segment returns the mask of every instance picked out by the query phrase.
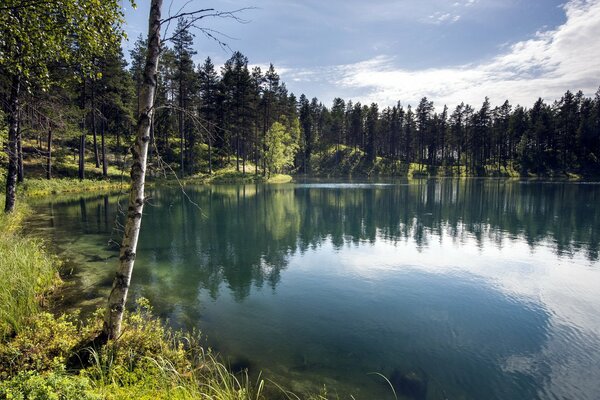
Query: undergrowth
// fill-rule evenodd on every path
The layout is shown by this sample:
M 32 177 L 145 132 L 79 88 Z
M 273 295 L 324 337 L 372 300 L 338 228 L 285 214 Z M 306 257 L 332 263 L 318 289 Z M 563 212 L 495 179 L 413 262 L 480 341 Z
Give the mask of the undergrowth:
M 82 323 L 77 314 L 65 315 L 57 318 L 48 313 L 39 313 L 29 319 L 29 325 L 12 338 L 0 343 L 0 398 L 25 399 L 202 399 L 229 400 L 262 400 L 266 381 L 260 379 L 252 383 L 246 372 L 234 374 L 209 351 L 205 351 L 200 342 L 200 335 L 196 333 L 188 335 L 170 329 L 153 316 L 151 308 L 146 300 L 140 299 L 136 311 L 125 314 L 122 335 L 116 340 L 100 345 L 93 344 L 101 329 L 103 309 Z

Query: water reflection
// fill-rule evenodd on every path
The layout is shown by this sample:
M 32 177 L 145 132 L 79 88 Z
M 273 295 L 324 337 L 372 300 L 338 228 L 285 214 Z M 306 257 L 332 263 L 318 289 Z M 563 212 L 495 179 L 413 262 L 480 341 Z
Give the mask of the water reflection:
M 599 392 L 600 326 L 600 270 L 598 263 L 600 186 L 569 183 L 524 182 L 501 180 L 435 180 L 419 182 L 342 184 L 328 183 L 269 186 L 264 185 L 188 187 L 185 195 L 173 188 L 151 190 L 144 218 L 133 286 L 134 296 L 148 296 L 161 314 L 178 326 L 201 327 L 214 347 L 254 368 L 265 370 L 301 391 L 323 383 L 366 398 L 390 397 L 388 388 L 368 372 L 383 372 L 405 398 L 591 398 Z M 119 237 L 117 198 L 107 197 L 66 199 L 39 206 L 33 229 L 50 229 L 57 246 L 68 253 L 78 274 L 71 298 L 74 304 L 94 306 L 103 300 L 115 267 L 116 248 L 108 240 Z

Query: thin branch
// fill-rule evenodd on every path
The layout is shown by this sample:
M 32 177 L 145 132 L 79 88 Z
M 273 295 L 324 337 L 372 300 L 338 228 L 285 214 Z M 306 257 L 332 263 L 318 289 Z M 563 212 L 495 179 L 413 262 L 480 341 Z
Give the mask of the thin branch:
M 178 36 L 192 27 L 199 29 L 207 29 L 205 28 L 200 28 L 195 24 L 201 20 L 210 17 L 229 19 L 233 19 L 237 22 L 244 24 L 249 23 L 249 21 L 243 19 L 236 15 L 241 12 L 253 9 L 256 7 L 246 7 L 231 11 L 217 11 L 206 14 L 200 14 L 204 12 L 214 11 L 214 9 L 206 9 L 183 13 L 167 18 L 161 22 L 167 22 L 167 31 L 168 29 L 169 22 L 176 18 L 187 16 L 194 16 L 188 20 L 185 20 L 184 25 L 170 37 L 163 40 L 163 42 L 172 41 Z M 217 40 L 223 48 L 223 41 Z M 214 38 L 209 35 L 210 39 L 216 39 Z
M 162 24 L 169 21 L 183 17 L 190 16 L 196 16 L 196 14 L 203 13 L 211 11 L 215 11 L 215 9 L 213 8 L 210 8 L 206 9 L 201 9 L 194 11 L 182 13 L 181 12 L 173 16 L 168 17 L 161 20 L 161 24 Z M 190 3 L 190 1 L 189 1 L 179 10 L 181 11 L 186 5 Z

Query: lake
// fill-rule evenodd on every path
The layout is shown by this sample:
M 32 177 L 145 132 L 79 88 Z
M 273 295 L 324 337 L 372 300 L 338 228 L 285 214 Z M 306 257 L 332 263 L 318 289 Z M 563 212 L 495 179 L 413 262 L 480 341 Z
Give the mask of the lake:
M 394 393 L 381 374 L 389 379 L 400 399 L 597 399 L 600 393 L 600 184 L 481 179 L 356 182 L 310 181 L 281 185 L 227 185 L 149 189 L 129 300 L 142 296 L 149 299 L 159 315 L 176 328 L 200 328 L 209 345 L 238 366 L 257 372 L 298 393 L 318 391 L 324 385 L 342 398 L 371 399 L 394 399 Z M 49 238 L 74 274 L 64 293 L 66 308 L 92 309 L 105 301 L 116 266 L 121 208 L 125 206 L 126 196 L 48 198 L 36 203 L 30 230 Z

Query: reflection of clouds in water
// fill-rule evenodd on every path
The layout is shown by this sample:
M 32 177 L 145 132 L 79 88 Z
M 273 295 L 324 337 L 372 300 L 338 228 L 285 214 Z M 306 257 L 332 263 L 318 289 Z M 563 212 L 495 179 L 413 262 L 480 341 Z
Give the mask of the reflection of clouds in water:
M 500 394 L 512 393 L 521 398 L 537 397 L 533 390 L 543 390 L 540 398 L 562 394 L 571 398 L 592 398 L 600 358 L 599 281 L 597 188 L 586 185 L 478 180 L 435 180 L 417 184 L 329 183 L 270 186 L 220 186 L 188 189 L 189 196 L 202 207 L 202 213 L 176 190 L 160 189 L 152 196 L 160 206 L 146 208 L 134 285 L 153 302 L 162 315 L 192 326 L 199 320 L 225 343 L 242 351 L 252 348 L 257 359 L 265 359 L 264 365 L 276 368 L 270 352 L 286 354 L 291 344 L 303 349 L 310 343 L 319 342 L 324 346 L 308 358 L 330 357 L 328 350 L 345 338 L 340 350 L 360 351 L 369 370 L 384 370 L 383 365 L 423 365 L 428 373 L 446 383 L 461 381 L 460 388 L 472 395 L 484 385 Z M 76 201 L 55 206 L 54 229 L 64 241 L 78 233 L 90 247 L 84 252 L 96 255 L 98 243 L 105 243 L 114 218 L 112 202 Z M 274 327 L 287 335 L 279 348 L 275 346 Z M 338 354 L 339 360 L 331 360 L 336 375 L 345 356 Z M 330 376 L 323 367 L 317 374 L 314 364 L 308 364 L 316 376 Z M 376 337 L 386 341 L 381 348 L 368 340 Z M 242 325 L 247 343 L 237 336 Z M 361 380 L 347 377 L 347 383 Z M 92 232 L 103 234 L 94 239 Z M 400 358 L 391 349 L 402 352 Z
M 341 255 L 345 271 L 338 273 L 350 273 L 370 281 L 387 280 L 391 274 L 402 273 L 407 269 L 447 275 L 451 278 L 466 279 L 483 279 L 487 284 L 526 307 L 528 303 L 537 305 L 548 312 L 550 320 L 546 339 L 541 350 L 534 354 L 514 354 L 502 361 L 501 370 L 510 373 L 523 373 L 534 376 L 548 377 L 542 386 L 541 397 L 588 398 L 590 393 L 600 393 L 600 363 L 600 303 L 598 299 L 600 289 L 599 262 L 588 261 L 581 253 L 568 258 L 557 258 L 549 242 L 532 249 L 521 237 L 511 240 L 510 246 L 499 247 L 491 240 L 486 240 L 482 247 L 474 238 L 466 238 L 456 247 L 451 236 L 444 232 L 439 236 L 431 235 L 427 248 L 417 249 L 411 240 L 391 243 L 382 239 L 371 245 L 362 245 L 349 248 Z

